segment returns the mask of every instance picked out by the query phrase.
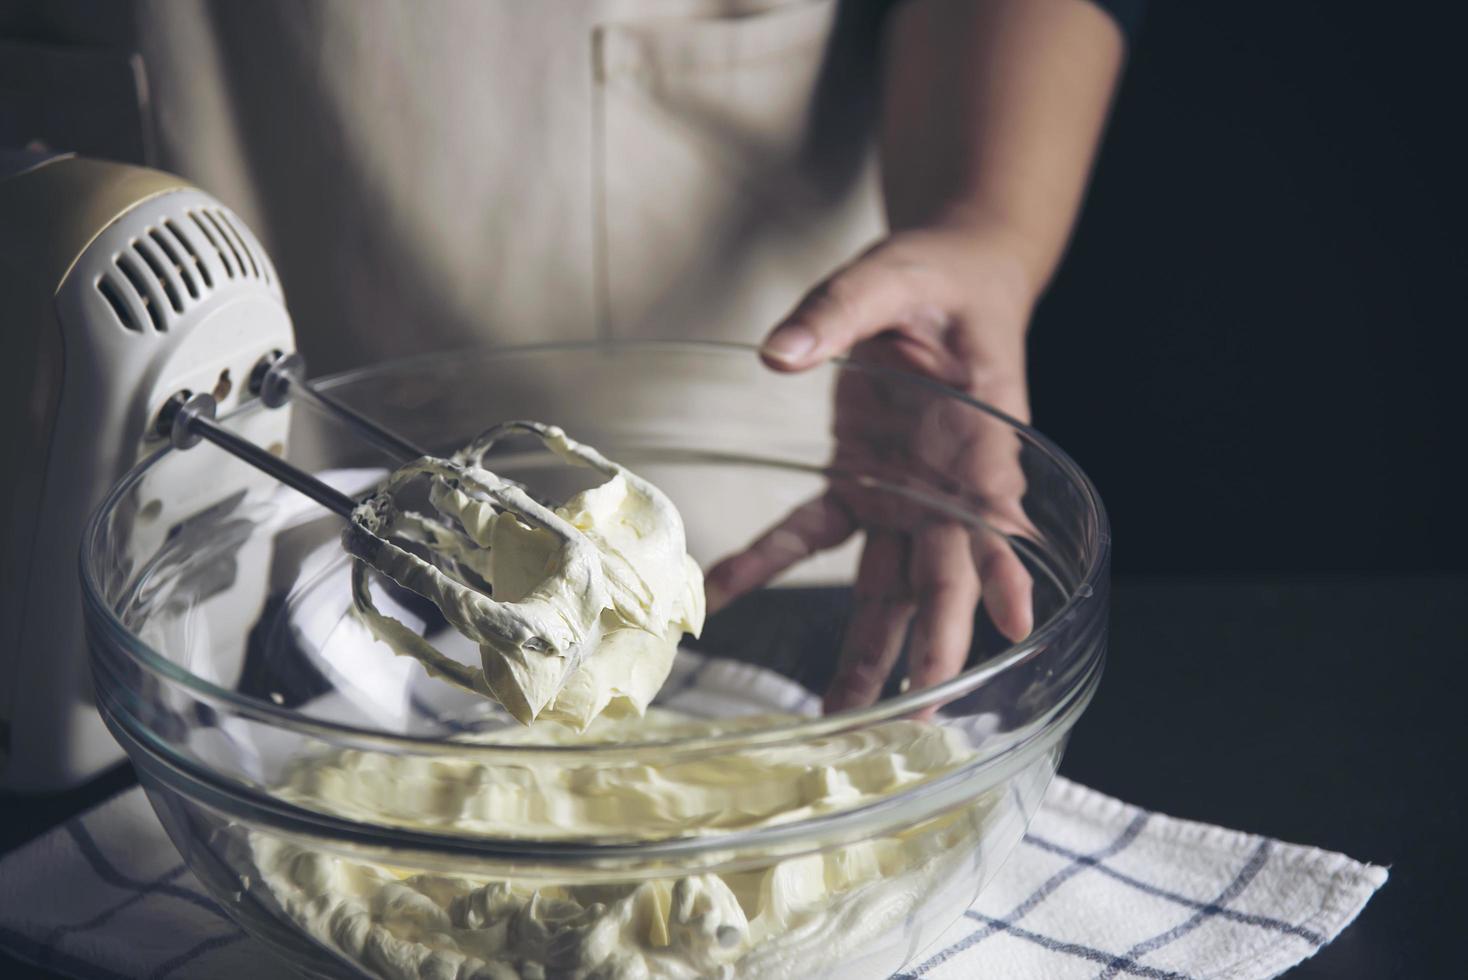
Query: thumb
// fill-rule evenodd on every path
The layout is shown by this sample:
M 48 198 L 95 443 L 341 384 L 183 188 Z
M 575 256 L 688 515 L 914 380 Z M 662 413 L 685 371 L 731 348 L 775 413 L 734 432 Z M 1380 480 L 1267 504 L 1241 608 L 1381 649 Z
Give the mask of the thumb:
M 810 368 L 894 326 L 930 320 L 936 325 L 942 321 L 941 312 L 923 297 L 910 270 L 896 268 L 884 261 L 879 248 L 832 274 L 804 296 L 791 313 L 772 330 L 761 347 L 761 356 L 767 365 L 780 371 L 798 371 Z

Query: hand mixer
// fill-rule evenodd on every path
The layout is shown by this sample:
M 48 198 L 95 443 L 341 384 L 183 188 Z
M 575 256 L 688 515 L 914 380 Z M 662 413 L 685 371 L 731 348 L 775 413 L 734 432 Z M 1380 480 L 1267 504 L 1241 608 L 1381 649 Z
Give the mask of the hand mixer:
M 31 791 L 73 786 L 122 757 L 93 707 L 77 583 L 76 556 L 86 515 L 130 466 L 162 446 L 155 423 L 166 412 L 173 439 L 210 438 L 347 517 L 356 503 L 283 463 L 289 411 L 245 413 L 229 431 L 211 420 L 257 397 L 272 405 L 301 400 L 331 411 L 398 462 L 423 456 L 416 447 L 357 415 L 305 382 L 302 363 L 292 356 L 294 333 L 274 267 L 246 224 L 214 198 L 170 174 L 63 154 L 0 153 L 0 295 L 5 297 L 8 355 L 0 361 L 0 411 L 9 426 L 0 455 L 0 517 L 7 531 L 0 573 L 0 787 Z M 464 516 L 483 520 L 485 507 L 517 508 L 527 523 L 548 530 L 588 576 L 610 574 L 586 554 L 589 542 L 513 485 L 485 474 L 477 465 L 503 428 L 473 451 L 414 474 L 457 484 L 459 512 L 439 522 L 393 508 L 394 489 L 366 504 L 349 527 L 347 548 L 370 562 L 402 557 L 400 539 L 421 550 L 437 542 L 456 547 L 459 559 L 438 557 L 412 573 L 463 612 L 448 617 L 460 628 L 525 643 L 569 644 L 574 662 L 577 637 L 556 633 L 493 605 L 475 585 L 467 561 L 482 545 L 461 531 Z M 218 499 L 217 463 L 206 454 L 189 454 L 178 486 L 139 506 L 138 519 L 158 535 Z M 479 688 L 470 674 L 441 665 L 450 679 Z M 242 617 L 260 596 L 232 595 Z M 604 458 L 571 459 L 609 471 Z
M 394 472 L 377 491 L 360 503 L 214 421 L 214 397 L 181 390 L 169 399 L 159 414 L 154 429 L 177 449 L 189 449 L 206 440 L 300 492 L 349 522 L 343 536 L 344 549 L 355 558 L 352 597 L 375 631 L 396 648 L 408 649 L 435 675 L 479 695 L 497 696 L 483 672 L 444 655 L 420 636 L 377 612 L 368 587 L 368 568 L 433 601 L 453 627 L 477 644 L 556 653 L 565 658 L 567 674 L 577 667 L 599 635 L 594 625 L 575 623 L 533 595 L 516 602 L 496 602 L 488 589 L 491 521 L 506 512 L 526 526 L 549 533 L 556 546 L 552 562 L 578 594 L 607 591 L 622 618 L 636 623 L 652 599 L 633 570 L 608 561 L 589 536 L 528 493 L 521 485 L 484 469 L 484 458 L 502 437 L 518 431 L 530 433 L 571 463 L 592 468 L 608 478 L 621 476 L 649 490 L 651 486 L 594 450 L 565 439 L 558 428 L 531 421 L 510 421 L 493 426 L 449 458 L 436 458 L 308 383 L 300 354 L 274 354 L 264 359 L 253 374 L 251 388 L 269 408 L 281 407 L 292 395 L 331 415 L 405 465 Z M 401 507 L 399 498 L 422 478 L 430 482 L 429 501 L 446 520 Z
M 91 509 L 126 470 L 161 445 L 149 428 L 161 405 L 179 389 L 210 392 L 226 412 L 251 398 L 246 381 L 263 354 L 294 348 L 294 335 L 274 267 L 247 226 L 219 201 L 170 174 L 61 154 L 0 154 L 0 296 L 4 297 L 7 350 L 0 362 L 0 411 L 7 439 L 0 446 L 0 517 L 5 529 L 0 568 L 0 786 L 32 792 L 74 785 L 123 756 L 93 708 L 76 567 L 82 528 Z M 184 461 L 182 487 L 141 504 L 138 521 L 158 534 L 219 497 L 208 458 Z M 261 445 L 285 445 L 289 419 L 284 412 L 250 413 L 240 432 Z

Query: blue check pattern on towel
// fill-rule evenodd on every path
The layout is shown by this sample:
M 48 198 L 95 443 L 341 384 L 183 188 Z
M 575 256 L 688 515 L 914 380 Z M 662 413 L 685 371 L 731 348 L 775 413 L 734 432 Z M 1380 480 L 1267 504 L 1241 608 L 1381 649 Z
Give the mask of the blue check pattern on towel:
M 1342 855 L 1150 813 L 1057 777 L 1024 839 L 977 902 L 894 980 L 984 978 L 1003 980 L 1258 980 L 1279 975 L 1329 942 L 1354 919 L 1387 876 L 1386 869 L 1358 863 Z M 284 974 L 286 966 L 225 917 L 186 870 L 139 788 L 132 788 L 0 861 L 0 948 L 56 972 L 86 978 L 249 980 Z M 694 711 L 716 686 L 723 707 L 740 691 L 767 708 L 772 676 L 741 665 L 710 661 L 670 679 L 666 692 L 678 706 Z M 814 697 L 779 678 L 794 700 L 791 708 L 815 710 Z
M 1147 978 L 1237 980 L 1273 977 L 1312 954 L 1347 926 L 1386 878 L 1386 870 L 1357 863 L 1343 856 L 1147 813 L 1058 778 L 1025 839 L 978 902 L 899 977 L 1064 980 L 1068 978 Z M 279 970 L 278 961 L 225 918 L 182 865 L 140 790 L 135 787 L 0 862 L 0 947 L 56 972 L 87 978 L 247 980 Z

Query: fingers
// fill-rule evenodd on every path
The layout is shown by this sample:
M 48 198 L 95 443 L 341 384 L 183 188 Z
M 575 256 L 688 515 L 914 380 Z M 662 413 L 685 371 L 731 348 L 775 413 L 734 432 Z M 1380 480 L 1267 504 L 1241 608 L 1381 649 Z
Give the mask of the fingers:
M 953 678 L 963 670 L 971 646 L 974 616 L 981 594 L 980 578 L 972 557 L 968 529 L 956 524 L 934 524 L 921 529 L 915 534 L 910 564 L 909 577 L 917 603 L 909 652 L 909 682 L 913 691 Z
M 896 326 L 908 325 L 916 334 L 941 332 L 947 318 L 936 304 L 943 283 L 916 267 L 893 261 L 881 245 L 824 280 L 802 298 L 793 311 L 768 336 L 760 352 L 767 365 L 777 370 L 797 371 L 812 367 L 868 338 Z
M 1033 579 L 1007 539 L 992 530 L 975 529 L 972 534 L 973 560 L 982 584 L 982 599 L 985 610 L 1000 633 L 1013 642 L 1019 642 L 1029 635 L 1034 626 L 1033 601 Z
M 908 538 L 894 531 L 869 530 L 853 591 L 855 606 L 847 625 L 837 669 L 824 700 L 824 712 L 830 713 L 875 702 L 900 653 L 913 609 L 907 573 Z
M 836 547 L 850 537 L 856 525 L 849 512 L 830 491 L 799 506 L 742 551 L 720 561 L 705 576 L 706 607 L 710 615 L 743 594 L 761 586 L 790 566 L 816 552 Z
M 917 417 L 911 453 L 924 464 L 936 483 L 947 483 L 951 491 L 961 495 L 977 508 L 985 523 L 1008 535 L 1038 537 L 1038 532 L 1022 505 L 1029 486 L 1023 463 L 1024 442 L 1017 430 L 1007 423 L 965 403 L 937 401 Z
M 1014 428 L 993 416 L 961 403 L 944 403 L 931 419 L 925 419 L 915 443 L 943 470 L 956 476 L 959 491 L 974 505 L 985 525 L 971 529 L 972 561 L 979 573 L 984 609 L 1000 633 L 1015 643 L 1021 641 L 1034 629 L 1033 580 L 1007 536 L 1036 538 L 1040 535 L 1022 505 L 1029 484 L 1022 463 L 1023 440 Z M 1021 408 L 1024 404 L 1022 390 L 1016 400 Z
M 1013 642 L 1019 642 L 1033 630 L 1033 579 L 1005 537 L 990 531 L 972 531 L 957 524 L 933 524 L 908 535 L 900 532 L 869 530 L 854 588 L 855 606 L 848 624 L 838 667 L 823 705 L 827 713 L 875 703 L 901 652 L 908 627 L 912 627 L 909 677 L 912 690 L 927 688 L 958 675 L 964 668 L 972 644 L 974 614 L 980 600 L 997 629 Z

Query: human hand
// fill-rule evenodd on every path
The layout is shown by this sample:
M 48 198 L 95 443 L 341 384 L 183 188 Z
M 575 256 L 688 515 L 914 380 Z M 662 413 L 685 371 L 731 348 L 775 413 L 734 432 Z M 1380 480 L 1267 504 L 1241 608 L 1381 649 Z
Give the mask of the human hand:
M 800 506 L 742 551 L 719 562 L 705 577 L 711 612 L 812 554 L 837 546 L 862 529 L 866 535 L 854 588 L 855 606 L 824 707 L 828 712 L 875 702 L 911 628 L 909 683 L 914 690 L 951 678 L 962 670 L 971 646 L 975 611 L 980 601 L 997 630 L 1016 643 L 1032 631 L 1032 579 L 1007 537 L 1031 532 L 1021 504 L 1025 488 L 1018 437 L 1003 420 L 923 386 L 895 386 L 877 375 L 847 370 L 837 384 L 833 474 L 854 473 L 898 481 L 915 477 L 977 507 L 985 527 L 968 525 L 890 493 L 835 477 L 824 493 Z M 953 223 L 894 233 L 814 288 L 768 336 L 761 354 L 775 371 L 803 371 L 844 353 L 856 362 L 916 372 L 963 392 L 1025 422 L 1029 417 L 1024 367 L 1024 336 L 1035 296 L 1017 243 L 988 228 Z

